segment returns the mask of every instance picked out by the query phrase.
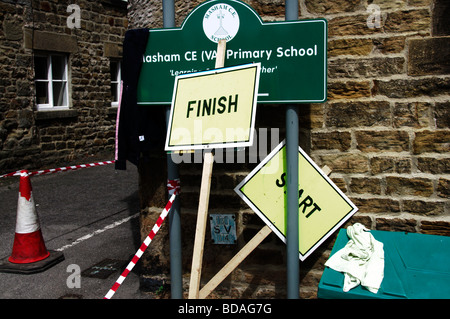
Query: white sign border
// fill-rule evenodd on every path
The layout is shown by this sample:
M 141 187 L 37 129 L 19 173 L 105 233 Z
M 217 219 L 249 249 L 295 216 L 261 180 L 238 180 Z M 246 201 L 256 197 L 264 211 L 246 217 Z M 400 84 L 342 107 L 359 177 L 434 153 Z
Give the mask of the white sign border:
M 179 75 L 175 77 L 175 81 L 169 118 L 166 136 L 165 147 L 165 151 L 188 151 L 202 149 L 231 148 L 249 147 L 253 145 L 255 120 L 256 116 L 257 100 L 261 66 L 261 62 L 250 63 L 234 66 L 215 69 Z M 177 92 L 178 81 L 182 79 L 221 73 L 244 69 L 248 69 L 251 68 L 256 68 L 255 82 L 253 88 L 253 97 L 250 128 L 250 135 L 248 141 L 242 141 L 223 143 L 194 144 L 188 145 L 184 145 L 170 146 L 169 143 L 172 127 L 174 108 Z
M 286 237 L 280 231 L 265 215 L 260 209 L 256 207 L 253 203 L 241 190 L 242 187 L 262 169 L 267 162 L 268 162 L 285 146 L 286 140 L 283 140 L 280 144 L 273 149 L 270 154 L 251 171 L 234 189 L 234 190 L 243 201 L 247 203 L 250 207 L 281 240 L 286 244 Z M 299 252 L 299 258 L 302 262 L 311 254 L 330 236 L 350 218 L 359 210 L 353 203 L 332 181 L 303 150 L 300 146 L 298 148 L 299 152 L 321 175 L 327 181 L 352 208 L 352 210 L 348 213 L 318 241 L 303 255 Z

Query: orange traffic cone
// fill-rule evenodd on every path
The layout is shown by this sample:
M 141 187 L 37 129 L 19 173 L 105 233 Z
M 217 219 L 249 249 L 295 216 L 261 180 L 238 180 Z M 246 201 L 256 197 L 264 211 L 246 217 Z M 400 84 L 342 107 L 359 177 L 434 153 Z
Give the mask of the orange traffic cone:
M 31 273 L 42 271 L 63 260 L 64 256 L 60 253 L 51 252 L 46 249 L 45 243 L 42 234 L 39 221 L 35 207 L 28 171 L 21 171 L 20 179 L 18 205 L 16 220 L 16 227 L 12 253 L 8 259 L 0 263 L 0 271 L 6 272 Z

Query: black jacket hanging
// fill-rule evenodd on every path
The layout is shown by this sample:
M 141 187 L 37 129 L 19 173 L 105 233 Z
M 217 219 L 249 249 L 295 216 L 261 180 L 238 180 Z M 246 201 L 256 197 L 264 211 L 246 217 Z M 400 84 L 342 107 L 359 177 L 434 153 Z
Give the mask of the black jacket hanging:
M 116 129 L 116 150 L 115 169 L 125 170 L 127 160 L 137 166 L 142 154 L 144 159 L 152 152 L 161 152 L 164 148 L 165 133 L 166 128 L 165 119 L 165 110 L 164 106 L 147 106 L 137 105 L 137 89 L 140 72 L 143 61 L 143 57 L 147 44 L 149 33 L 149 29 L 135 29 L 126 31 L 123 47 L 122 77 L 123 85 L 121 100 L 118 110 Z

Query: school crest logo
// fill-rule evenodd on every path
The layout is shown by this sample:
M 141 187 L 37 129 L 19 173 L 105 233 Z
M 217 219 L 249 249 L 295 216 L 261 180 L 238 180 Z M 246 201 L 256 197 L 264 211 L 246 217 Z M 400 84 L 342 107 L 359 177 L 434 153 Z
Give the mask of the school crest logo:
M 204 16 L 203 21 L 203 29 L 205 34 L 207 38 L 216 43 L 220 40 L 224 39 L 228 42 L 234 38 L 238 32 L 240 23 L 239 16 L 236 10 L 232 6 L 223 3 L 219 3 L 212 6 L 207 10 Z

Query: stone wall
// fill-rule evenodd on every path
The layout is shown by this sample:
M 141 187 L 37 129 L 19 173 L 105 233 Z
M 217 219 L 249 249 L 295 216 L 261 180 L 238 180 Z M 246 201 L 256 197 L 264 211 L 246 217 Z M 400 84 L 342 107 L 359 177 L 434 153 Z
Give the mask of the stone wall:
M 52 0 L 42 1 L 22 0 L 18 1 L 2 0 L 0 6 L 0 173 L 7 173 L 19 169 L 53 168 L 61 162 L 66 163 L 72 161 L 81 164 L 86 156 L 106 152 L 113 159 L 116 111 L 111 105 L 110 59 L 120 59 L 124 35 L 128 25 L 126 3 L 118 0 L 94 1 L 60 1 Z M 67 54 L 69 63 L 69 108 L 65 110 L 38 111 L 36 107 L 35 94 L 33 55 L 37 52 L 57 52 Z M 80 27 L 69 27 L 66 20 L 74 11 L 66 9 L 71 3 L 80 6 Z
M 449 142 L 450 72 L 449 58 L 450 34 L 446 20 L 449 7 L 448 0 L 398 0 L 394 1 L 374 0 L 299 0 L 299 19 L 326 18 L 329 26 L 328 59 L 328 102 L 300 106 L 300 144 L 319 166 L 328 165 L 332 171 L 330 177 L 336 184 L 358 207 L 359 211 L 346 225 L 360 222 L 372 229 L 413 232 L 450 236 L 449 185 L 450 169 Z M 247 159 L 245 163 L 226 164 L 214 163 L 209 213 L 236 213 L 238 241 L 236 245 L 212 245 L 208 226 L 204 254 L 202 284 L 206 283 L 264 224 L 232 190 L 256 165 Z M 286 298 L 286 246 L 272 233 L 212 294 L 211 298 Z M 182 163 L 180 167 L 181 177 L 181 207 L 182 217 L 184 288 L 187 293 L 188 288 L 202 165 Z M 316 299 L 319 280 L 334 240 L 333 236 L 300 265 L 300 297 Z M 167 224 L 160 236 L 144 256 L 144 279 L 160 275 L 168 280 L 168 247 Z M 160 5 L 142 1 L 130 4 L 130 27 L 162 28 L 162 12 Z M 284 105 L 259 105 L 257 113 L 257 128 L 279 128 L 279 141 L 284 138 L 285 110 Z M 284 20 L 284 1 L 251 0 L 246 2 L 256 10 L 265 21 Z M 143 196 L 143 205 L 148 207 L 142 219 L 142 235 L 146 236 L 160 212 L 161 198 L 155 191 Z M 197 2 L 176 1 L 176 24 L 178 27 Z M 142 187 L 157 180 L 150 178 L 141 170 Z M 160 187 L 164 189 L 164 175 L 158 179 Z M 160 160 L 160 167 L 164 170 L 164 161 Z

